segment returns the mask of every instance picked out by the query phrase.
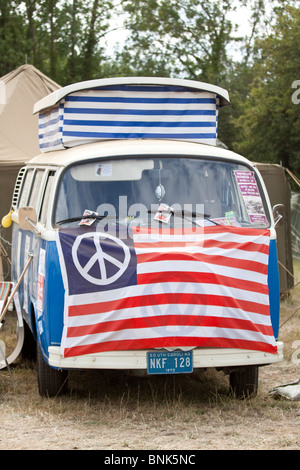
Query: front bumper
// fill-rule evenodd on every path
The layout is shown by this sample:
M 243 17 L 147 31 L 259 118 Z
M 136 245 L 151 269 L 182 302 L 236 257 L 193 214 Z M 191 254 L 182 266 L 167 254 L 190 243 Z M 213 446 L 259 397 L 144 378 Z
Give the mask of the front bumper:
M 137 350 L 102 352 L 102 353 L 72 357 L 65 358 L 61 355 L 59 346 L 50 346 L 48 351 L 49 355 L 48 360 L 49 365 L 58 369 L 83 369 L 140 370 L 147 369 L 146 350 Z M 193 359 L 194 369 L 203 368 L 223 368 L 253 365 L 264 365 L 279 362 L 283 360 L 283 342 L 277 342 L 277 353 L 273 354 L 258 351 L 229 348 L 195 348 L 193 351 Z

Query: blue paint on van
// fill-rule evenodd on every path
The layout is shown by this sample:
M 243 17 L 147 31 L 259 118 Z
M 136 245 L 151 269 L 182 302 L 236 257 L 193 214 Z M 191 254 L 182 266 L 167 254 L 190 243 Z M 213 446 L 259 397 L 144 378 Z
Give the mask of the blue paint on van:
M 277 248 L 276 239 L 270 240 L 269 255 L 268 278 L 270 305 L 271 322 L 275 339 L 278 340 L 279 329 L 280 307 L 280 300 L 279 277 L 278 261 L 277 252 Z

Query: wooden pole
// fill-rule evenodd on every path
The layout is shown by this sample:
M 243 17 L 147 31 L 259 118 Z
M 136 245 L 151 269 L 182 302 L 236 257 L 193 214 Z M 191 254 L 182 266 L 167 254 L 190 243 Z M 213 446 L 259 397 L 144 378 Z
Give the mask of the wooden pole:
M 7 301 L 6 305 L 3 310 L 0 317 L 0 323 L 1 323 L 4 317 L 13 298 L 13 297 L 17 290 L 28 268 L 33 258 L 33 253 L 30 253 L 29 256 L 30 256 L 19 279 L 14 287 L 10 296 L 8 300 Z

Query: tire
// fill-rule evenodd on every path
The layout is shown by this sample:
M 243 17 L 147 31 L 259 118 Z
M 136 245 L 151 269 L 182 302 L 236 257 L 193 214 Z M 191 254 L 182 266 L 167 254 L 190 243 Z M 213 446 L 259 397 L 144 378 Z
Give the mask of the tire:
M 229 376 L 230 390 L 232 395 L 239 399 L 252 398 L 257 395 L 258 387 L 258 366 L 246 366 L 246 367 L 230 372 Z
M 63 394 L 67 392 L 68 372 L 67 370 L 62 371 L 54 369 L 47 364 L 44 359 L 39 345 L 37 341 L 37 352 L 36 356 L 37 360 L 37 369 L 38 387 L 40 396 L 47 397 L 55 397 Z
M 36 342 L 30 329 L 25 320 L 24 323 L 24 341 L 21 353 L 21 356 L 23 360 L 34 361 L 35 363 L 36 359 Z

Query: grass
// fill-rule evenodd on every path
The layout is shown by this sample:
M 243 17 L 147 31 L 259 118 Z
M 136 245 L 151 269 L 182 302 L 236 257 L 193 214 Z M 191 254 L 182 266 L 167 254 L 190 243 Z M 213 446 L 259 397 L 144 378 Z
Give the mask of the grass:
M 114 410 L 122 414 L 122 410 L 129 408 L 141 411 L 144 405 L 151 405 L 151 410 L 158 410 L 162 403 L 165 413 L 173 413 L 182 407 L 201 403 L 205 406 L 214 406 L 218 403 L 225 404 L 231 400 L 228 396 L 228 378 L 221 372 L 209 370 L 185 376 L 176 376 L 133 377 L 119 371 L 85 371 L 70 371 L 69 378 L 69 395 L 60 399 L 61 406 L 65 406 L 67 411 L 70 404 L 83 399 L 87 407 L 95 401 L 108 411 Z M 285 343 L 284 356 L 286 361 L 290 362 L 295 352 L 295 344 L 300 338 L 300 285 L 281 301 L 281 317 L 279 335 L 279 339 Z M 43 400 L 38 397 L 35 364 L 25 363 L 19 360 L 12 367 L 12 377 L 6 369 L 1 371 L 2 379 L 0 386 L 0 391 L 14 395 L 24 397 L 28 400 L 32 397 L 34 408 L 39 401 L 43 405 Z M 15 322 L 9 317 L 3 329 L 7 337 L 8 348 L 11 349 L 11 344 L 15 331 Z M 295 265 L 296 283 L 300 267 L 300 262 Z
M 290 291 L 290 292 L 281 302 L 280 320 L 279 335 L 279 339 L 284 342 L 284 355 L 287 360 L 290 361 L 297 347 L 300 348 L 300 343 L 298 347 L 294 342 L 300 340 L 300 284 L 298 285 L 300 281 L 300 261 L 294 262 L 294 276 L 295 278 L 294 283 L 296 287 Z
M 69 379 L 69 394 L 53 399 L 41 398 L 38 393 L 35 365 L 18 359 L 11 369 L 11 375 L 8 370 L 0 370 L 0 409 L 2 425 L 8 429 L 14 429 L 13 423 L 16 416 L 16 431 L 4 443 L 0 436 L 0 448 L 13 447 L 19 433 L 24 433 L 25 447 L 33 449 L 33 444 L 27 441 L 26 426 L 36 432 L 39 428 L 40 444 L 35 444 L 39 448 L 104 448 L 111 446 L 116 449 L 149 448 L 153 449 L 172 448 L 255 448 L 265 449 L 276 448 L 292 449 L 300 445 L 299 425 L 300 403 L 286 400 L 276 400 L 268 395 L 268 391 L 274 386 L 299 378 L 299 364 L 293 363 L 292 359 L 295 355 L 295 342 L 300 339 L 300 285 L 281 301 L 281 316 L 279 338 L 285 345 L 283 364 L 261 368 L 259 391 L 257 398 L 241 401 L 232 399 L 228 394 L 228 378 L 221 372 L 209 370 L 189 375 L 142 377 L 134 377 L 117 371 L 71 371 Z M 49 432 L 61 437 L 50 444 L 47 436 Z M 295 266 L 295 276 L 297 280 L 300 270 L 300 263 Z M 23 430 L 21 424 L 24 420 L 27 424 Z M 259 440 L 254 439 L 255 435 L 259 436 Z

